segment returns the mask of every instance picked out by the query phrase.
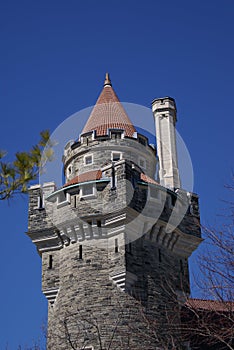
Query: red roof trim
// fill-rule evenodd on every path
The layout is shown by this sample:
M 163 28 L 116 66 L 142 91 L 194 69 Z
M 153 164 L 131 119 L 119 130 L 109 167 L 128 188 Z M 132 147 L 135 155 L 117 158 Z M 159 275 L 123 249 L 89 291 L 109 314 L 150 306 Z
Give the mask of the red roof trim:
M 211 311 L 227 312 L 232 311 L 233 313 L 234 309 L 234 302 L 222 301 L 211 300 L 197 299 L 193 299 L 191 298 L 186 301 L 185 305 L 194 309 L 204 310 Z
M 157 181 L 151 178 L 145 174 L 143 173 L 140 174 L 140 179 L 145 182 L 152 184 L 160 185 Z
M 76 184 L 91 181 L 100 180 L 102 177 L 102 172 L 99 168 L 99 170 L 94 170 L 87 172 L 81 174 L 75 177 L 66 183 L 63 187 L 65 187 Z

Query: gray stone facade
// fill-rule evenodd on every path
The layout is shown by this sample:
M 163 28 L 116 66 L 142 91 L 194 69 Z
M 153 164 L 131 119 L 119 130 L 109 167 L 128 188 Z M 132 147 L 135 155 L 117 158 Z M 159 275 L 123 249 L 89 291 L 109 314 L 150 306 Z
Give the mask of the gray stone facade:
M 57 190 L 53 183 L 48 183 L 43 186 L 32 186 L 29 190 L 29 219 L 28 234 L 42 258 L 42 290 L 48 300 L 48 334 L 47 349 L 63 350 L 68 349 L 115 349 L 119 350 L 132 349 L 138 350 L 143 349 L 153 350 L 162 348 L 168 340 L 168 322 L 173 318 L 174 323 L 179 323 L 179 305 L 178 298 L 189 293 L 189 285 L 188 258 L 201 241 L 200 234 L 198 199 L 196 195 L 179 189 L 169 189 L 162 186 L 154 180 L 157 160 L 154 147 L 150 146 L 144 136 L 138 135 L 134 138 L 126 138 L 123 133 L 113 131 L 105 137 L 96 137 L 94 132 L 81 135 L 80 142 L 66 145 L 63 159 L 67 185 Z M 70 180 L 75 176 L 87 173 L 92 170 L 100 170 L 102 175 L 97 179 L 69 184 Z M 113 160 L 113 152 L 121 153 L 119 159 Z M 93 157 L 85 165 L 85 157 L 90 155 Z

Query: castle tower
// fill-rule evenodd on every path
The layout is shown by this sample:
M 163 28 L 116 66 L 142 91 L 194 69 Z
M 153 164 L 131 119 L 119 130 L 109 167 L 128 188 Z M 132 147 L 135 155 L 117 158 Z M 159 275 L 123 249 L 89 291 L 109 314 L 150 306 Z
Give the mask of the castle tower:
M 176 105 L 174 99 L 170 97 L 155 99 L 152 103 L 152 110 L 154 115 L 155 121 L 156 130 L 157 148 L 159 159 L 159 174 L 160 184 L 171 189 L 178 188 L 181 186 L 180 181 L 178 166 L 177 156 L 176 137 L 175 127 L 177 119 L 177 114 Z
M 189 293 L 188 257 L 201 241 L 199 223 L 198 200 L 197 195 L 180 190 L 176 192 L 157 183 L 154 178 L 157 160 L 155 148 L 149 145 L 147 137 L 138 133 L 120 102 L 112 87 L 108 74 L 103 89 L 78 140 L 65 146 L 63 160 L 65 176 L 65 184 L 58 189 L 53 182 L 44 184 L 42 188 L 38 185 L 30 187 L 28 235 L 36 246 L 42 260 L 42 290 L 48 300 L 48 333 L 47 350 L 86 349 L 90 350 L 111 349 L 123 350 L 130 349 L 140 350 L 145 349 L 152 350 L 159 349 L 168 342 L 170 348 L 171 331 L 170 326 L 179 323 L 179 304 L 183 295 Z M 171 232 L 166 231 L 166 226 L 175 207 L 178 214 L 185 201 L 188 205 L 188 210 L 178 226 Z

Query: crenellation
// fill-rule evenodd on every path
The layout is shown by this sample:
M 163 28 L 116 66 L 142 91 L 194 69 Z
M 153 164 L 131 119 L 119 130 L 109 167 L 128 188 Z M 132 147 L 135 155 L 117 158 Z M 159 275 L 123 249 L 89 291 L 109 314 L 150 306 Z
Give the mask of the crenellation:
M 153 100 L 153 110 L 156 121 L 160 127 L 157 135 L 166 139 L 165 144 L 158 142 L 158 157 L 155 148 L 148 144 L 148 139 L 143 135 L 138 134 L 126 114 L 113 91 L 108 76 L 100 98 L 111 96 L 119 112 L 118 123 L 112 121 L 112 114 L 98 102 L 77 142 L 69 141 L 64 148 L 63 162 L 66 180 L 64 185 L 57 189 L 54 183 L 32 186 L 29 190 L 29 213 L 28 234 L 42 258 L 42 290 L 48 300 L 48 323 L 47 350 L 67 350 L 72 343 L 78 349 L 83 349 L 85 345 L 93 350 L 112 348 L 118 350 L 128 349 L 130 344 L 136 350 L 146 349 L 151 350 L 160 349 L 163 341 L 167 336 L 166 332 L 168 317 L 172 316 L 178 322 L 181 296 L 189 294 L 189 279 L 188 258 L 201 241 L 198 196 L 181 189 L 176 160 L 172 159 L 176 154 L 175 138 L 170 145 L 169 139 L 174 137 L 174 129 L 167 130 L 176 120 L 176 107 L 174 99 L 169 97 Z M 108 122 L 103 129 L 92 120 L 94 111 L 101 118 L 106 118 Z M 149 326 L 152 323 L 156 323 L 158 338 Z M 159 155 L 159 174 L 155 173 Z

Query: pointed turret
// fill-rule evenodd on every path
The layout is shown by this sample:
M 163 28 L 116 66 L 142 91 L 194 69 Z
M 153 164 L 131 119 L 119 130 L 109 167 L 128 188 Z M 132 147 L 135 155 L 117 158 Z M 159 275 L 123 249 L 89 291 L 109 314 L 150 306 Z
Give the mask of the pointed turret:
M 126 136 L 133 137 L 136 130 L 123 107 L 118 98 L 112 86 L 109 74 L 106 73 L 103 89 L 83 129 L 82 134 L 95 130 L 97 136 L 103 136 L 108 134 L 108 129 L 119 129 L 124 130 Z

